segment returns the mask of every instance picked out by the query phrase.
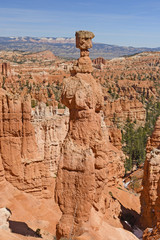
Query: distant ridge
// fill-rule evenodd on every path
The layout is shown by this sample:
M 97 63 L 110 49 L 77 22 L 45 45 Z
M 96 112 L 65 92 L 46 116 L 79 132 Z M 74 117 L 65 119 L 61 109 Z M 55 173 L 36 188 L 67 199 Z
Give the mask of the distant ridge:
M 75 46 L 75 39 L 73 38 L 68 38 L 64 37 L 60 38 L 48 37 L 39 38 L 35 37 L 0 37 L 0 50 L 12 50 L 27 51 L 34 52 L 48 50 L 52 51 L 56 56 L 59 56 L 65 58 L 78 58 L 79 56 L 79 51 Z M 93 43 L 93 47 L 91 51 L 90 49 L 90 54 L 91 58 L 93 58 L 102 57 L 106 59 L 110 59 L 123 56 L 130 55 L 147 51 L 151 51 L 155 52 L 160 51 L 160 47 L 156 48 L 146 48 L 144 47 L 138 48 L 121 46 L 105 44 L 101 43 Z
M 56 38 L 52 37 L 45 37 L 39 38 L 35 37 L 31 37 L 25 36 L 27 37 L 0 37 L 0 43 L 7 41 L 9 43 L 15 42 L 20 43 L 33 43 L 31 42 L 38 43 L 74 43 L 75 41 L 75 39 L 73 38 L 60 37 Z

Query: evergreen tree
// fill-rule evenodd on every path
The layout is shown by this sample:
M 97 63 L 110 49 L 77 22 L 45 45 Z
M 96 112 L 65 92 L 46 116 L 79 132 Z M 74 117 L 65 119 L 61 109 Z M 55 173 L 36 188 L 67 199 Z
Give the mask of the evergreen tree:
M 144 127 L 140 126 L 137 130 L 136 127 L 136 123 L 130 122 L 132 121 L 128 118 L 125 125 L 123 130 L 122 131 L 122 138 L 123 150 L 127 157 L 126 158 L 125 166 L 126 170 L 127 171 L 132 169 L 133 165 L 137 165 L 137 166 L 143 162 L 144 162 L 146 155 L 146 151 L 145 153 L 146 148 L 147 138 L 152 134 L 157 119 L 160 114 L 160 102 L 154 103 L 151 98 L 147 103 L 146 106 L 146 122 Z

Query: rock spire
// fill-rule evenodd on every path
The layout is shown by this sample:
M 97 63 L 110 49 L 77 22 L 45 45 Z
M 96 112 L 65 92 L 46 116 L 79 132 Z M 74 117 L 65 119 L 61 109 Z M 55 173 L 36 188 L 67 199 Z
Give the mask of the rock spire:
M 160 116 L 157 120 L 154 131 L 151 137 L 148 139 L 146 151 L 147 151 L 146 158 L 144 166 L 143 188 L 143 190 L 141 195 L 141 199 L 142 217 L 141 222 L 144 227 L 149 227 L 151 228 L 155 226 L 157 222 L 157 220 L 160 221 L 159 213 L 159 209 L 157 212 L 157 208 L 158 210 L 160 206 L 159 203 L 160 195 L 158 188 L 158 184 L 160 181 Z
M 59 205 L 62 212 L 62 216 L 57 227 L 57 239 L 61 239 L 61 237 L 71 238 L 72 237 L 81 235 L 84 230 L 84 224 L 89 221 L 92 207 L 97 211 L 100 211 L 100 199 L 102 202 L 102 193 L 107 183 L 114 181 L 123 173 L 123 162 L 120 162 L 114 147 L 112 145 L 112 152 L 109 143 L 105 137 L 101 127 L 101 115 L 100 111 L 103 106 L 103 97 L 100 85 L 91 75 L 92 69 L 92 63 L 90 58 L 88 49 L 92 47 L 92 39 L 95 35 L 91 32 L 85 31 L 76 32 L 76 45 L 81 51 L 79 58 L 71 73 L 72 76 L 67 79 L 65 77 L 64 81 L 61 99 L 62 103 L 70 109 L 69 129 L 67 135 L 63 143 L 59 165 L 55 193 L 56 200 Z
M 73 68 L 72 73 L 72 75 L 75 75 L 77 73 L 91 73 L 93 69 L 92 68 L 92 62 L 89 56 L 89 51 L 88 49 L 92 48 L 92 39 L 94 38 L 94 34 L 92 32 L 86 31 L 79 31 L 75 33 L 76 39 L 76 48 L 79 48 L 80 50 L 80 57 Z

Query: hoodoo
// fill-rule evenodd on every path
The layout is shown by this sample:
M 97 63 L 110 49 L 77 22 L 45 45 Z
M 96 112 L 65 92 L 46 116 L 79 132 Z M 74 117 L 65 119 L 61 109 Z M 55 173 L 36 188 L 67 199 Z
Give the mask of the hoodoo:
M 159 239 L 160 235 L 160 215 L 159 211 L 160 207 L 160 117 L 159 117 L 156 123 L 155 128 L 152 135 L 148 140 L 147 147 L 147 153 L 144 168 L 143 186 L 143 190 L 141 196 L 141 207 L 142 213 L 141 224 L 142 224 L 144 228 L 149 228 L 151 229 L 146 229 L 144 233 L 144 240 Z
M 91 32 L 85 31 L 76 32 L 76 47 L 80 49 L 80 57 L 71 71 L 72 76 L 64 80 L 64 82 L 61 99 L 62 103 L 69 108 L 70 112 L 69 127 L 68 133 L 63 143 L 61 157 L 59 164 L 56 187 L 55 194 L 57 203 L 58 203 L 62 212 L 62 216 L 57 226 L 57 238 L 65 237 L 68 238 L 81 235 L 84 231 L 83 224 L 88 221 L 93 207 L 96 211 L 100 211 L 100 202 L 104 188 L 107 184 L 117 180 L 124 172 L 122 156 L 118 158 L 113 146 L 112 153 L 110 146 L 101 129 L 101 115 L 100 111 L 103 106 L 103 97 L 100 85 L 91 75 L 92 69 L 92 63 L 90 58 L 88 49 L 92 47 L 92 39 L 95 35 Z
M 142 216 L 142 225 L 145 227 L 154 227 L 156 223 L 157 219 L 156 212 L 156 202 L 158 195 L 158 182 L 160 179 L 159 175 L 160 171 L 160 119 L 159 117 L 156 123 L 154 131 L 151 137 L 148 140 L 146 152 L 147 150 L 147 153 L 144 168 L 143 186 L 143 190 L 141 196 Z

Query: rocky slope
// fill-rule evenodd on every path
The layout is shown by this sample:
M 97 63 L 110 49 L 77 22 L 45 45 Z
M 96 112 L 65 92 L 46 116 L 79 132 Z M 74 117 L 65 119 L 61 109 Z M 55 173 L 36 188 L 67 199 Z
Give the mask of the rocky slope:
M 0 193 L 1 191 L 0 200 L 0 208 L 6 207 L 11 210 L 11 214 L 7 214 L 6 218 L 1 222 L 0 220 L 0 236 L 1 240 L 23 240 L 21 239 L 28 240 L 36 240 L 38 237 L 36 230 L 39 229 L 41 235 L 43 240 L 53 240 L 55 235 L 56 225 L 61 215 L 60 211 L 58 207 L 54 202 L 54 198 L 50 199 L 39 198 L 30 193 L 26 193 L 23 191 L 16 189 L 13 185 L 6 181 L 0 183 Z M 5 223 L 9 216 L 9 222 L 5 225 L 9 226 L 9 230 L 6 228 L 1 230 L 1 224 Z M 54 189 L 54 181 L 52 186 Z

